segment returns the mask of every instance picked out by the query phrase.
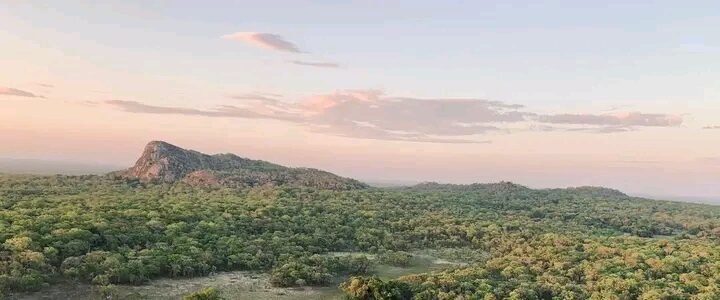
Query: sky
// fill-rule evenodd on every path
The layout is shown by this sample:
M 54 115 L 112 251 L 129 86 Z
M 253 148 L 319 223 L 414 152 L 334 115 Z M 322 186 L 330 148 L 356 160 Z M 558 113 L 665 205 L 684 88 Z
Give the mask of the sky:
M 0 157 L 81 162 L 130 166 L 148 141 L 161 140 L 207 153 L 231 153 L 288 165 L 319 168 L 368 181 L 430 181 L 464 183 L 508 180 L 533 187 L 606 186 L 644 195 L 720 196 L 720 67 L 720 1 L 200 1 L 40 1 L 0 0 Z

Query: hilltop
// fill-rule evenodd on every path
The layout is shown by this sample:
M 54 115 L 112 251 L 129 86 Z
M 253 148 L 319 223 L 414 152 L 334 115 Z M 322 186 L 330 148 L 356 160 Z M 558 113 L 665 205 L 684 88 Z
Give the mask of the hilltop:
M 193 185 L 218 185 L 234 187 L 245 187 L 271 185 L 284 185 L 312 187 L 326 189 L 343 190 L 365 188 L 369 186 L 356 180 L 342 177 L 325 171 L 308 168 L 292 168 L 260 160 L 255 160 L 241 157 L 234 154 L 219 154 L 209 155 L 193 150 L 186 149 L 161 141 L 152 141 L 146 145 L 141 155 L 135 164 L 129 169 L 112 174 L 127 178 L 136 179 L 145 182 L 161 182 L 165 183 L 184 182 Z

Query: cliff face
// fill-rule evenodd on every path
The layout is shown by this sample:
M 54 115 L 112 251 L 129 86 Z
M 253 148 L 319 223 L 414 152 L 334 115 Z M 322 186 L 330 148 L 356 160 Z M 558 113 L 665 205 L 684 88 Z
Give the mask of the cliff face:
M 222 185 L 236 187 L 271 185 L 282 185 L 303 186 L 327 189 L 349 189 L 364 188 L 368 186 L 353 179 L 345 178 L 320 170 L 301 168 L 291 168 L 263 161 L 244 158 L 231 154 L 224 154 L 208 155 L 193 150 L 189 150 L 161 141 L 154 141 L 147 144 L 143 152 L 133 167 L 120 173 L 123 177 L 138 179 L 147 182 L 161 182 L 170 183 L 180 181 L 194 185 Z
M 184 150 L 180 148 L 164 142 L 154 141 L 147 144 L 142 154 L 133 167 L 126 172 L 129 177 L 135 177 L 145 181 L 154 180 L 158 180 L 166 182 L 170 182 L 176 180 L 184 172 L 182 166 L 175 161 L 174 157 L 181 156 L 187 156 Z
M 162 141 L 153 141 L 147 144 L 142 154 L 133 167 L 127 171 L 127 176 L 138 178 L 144 181 L 148 181 L 155 180 L 165 182 L 172 182 L 182 179 L 187 175 L 193 172 L 201 170 L 220 170 L 224 168 L 221 163 L 219 158 L 201 153 L 196 151 L 187 150 Z M 242 158 L 236 157 L 239 165 Z

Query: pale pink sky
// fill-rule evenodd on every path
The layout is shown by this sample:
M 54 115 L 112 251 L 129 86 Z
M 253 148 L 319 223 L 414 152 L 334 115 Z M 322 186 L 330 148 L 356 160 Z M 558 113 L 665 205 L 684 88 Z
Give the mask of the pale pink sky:
M 38 1 L 0 3 L 0 153 L 0 157 L 53 159 L 130 166 L 146 142 L 157 139 L 209 153 L 227 152 L 294 166 L 314 167 L 365 180 L 402 180 L 470 183 L 508 180 L 536 187 L 602 185 L 643 194 L 717 196 L 720 192 L 720 49 L 712 28 L 720 28 L 717 17 L 702 15 L 710 9 L 677 8 L 677 15 L 666 15 L 667 7 L 626 7 L 635 14 L 649 14 L 642 20 L 593 7 L 561 6 L 585 17 L 563 15 L 550 19 L 532 19 L 537 13 L 516 8 L 492 7 L 494 20 L 434 9 L 391 5 L 383 12 L 354 8 L 252 6 L 229 16 L 223 7 L 180 7 L 161 1 L 155 7 L 127 1 L 113 5 L 56 5 Z M 368 19 L 351 19 L 366 12 Z M 304 15 L 288 13 L 303 9 Z M 413 18 L 414 12 L 426 18 Z

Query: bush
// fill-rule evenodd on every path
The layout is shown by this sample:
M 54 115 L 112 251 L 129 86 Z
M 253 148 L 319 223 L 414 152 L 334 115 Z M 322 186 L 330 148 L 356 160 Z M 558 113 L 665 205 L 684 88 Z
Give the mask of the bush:
M 280 287 L 286 287 L 306 285 L 317 286 L 324 285 L 332 281 L 332 276 L 324 266 L 312 266 L 296 262 L 289 262 L 273 270 L 271 274 L 270 281 L 272 285 Z
M 374 276 L 372 277 L 353 277 L 343 283 L 340 287 L 343 291 L 346 299 L 351 300 L 377 300 L 381 299 L 386 300 L 397 300 L 412 299 L 412 293 L 410 287 L 407 283 L 396 281 L 391 281 L 385 282 Z
M 216 289 L 211 287 L 207 287 L 195 292 L 186 295 L 181 299 L 186 300 L 221 300 L 225 298 L 221 297 L 219 291 Z
M 381 264 L 385 264 L 398 267 L 406 267 L 410 265 L 412 261 L 413 255 L 409 253 L 401 251 L 387 251 L 378 255 L 378 260 Z

